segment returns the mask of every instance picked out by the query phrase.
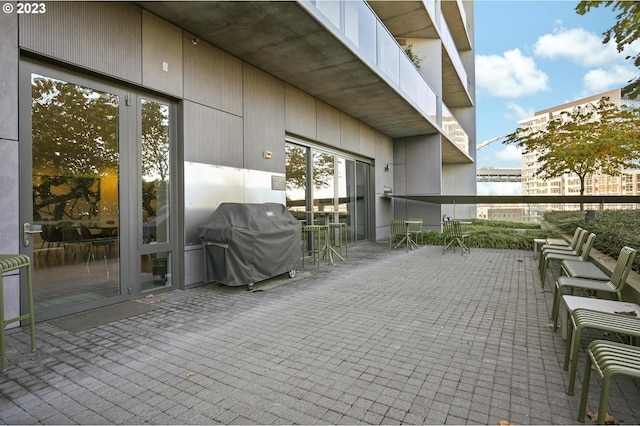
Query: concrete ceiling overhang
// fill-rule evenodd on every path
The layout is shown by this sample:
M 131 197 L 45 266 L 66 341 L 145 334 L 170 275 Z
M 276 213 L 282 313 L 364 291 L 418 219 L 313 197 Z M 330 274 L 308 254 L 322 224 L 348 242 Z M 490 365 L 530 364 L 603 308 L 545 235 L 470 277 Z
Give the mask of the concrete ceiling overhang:
M 395 38 L 412 38 L 439 39 L 440 35 L 422 1 L 387 1 L 377 0 L 367 2 Z M 467 81 L 462 81 L 451 59 L 443 45 L 442 52 L 443 82 L 442 90 L 444 103 L 450 108 L 461 107 L 468 107 L 473 105 L 467 89 Z M 463 26 L 459 8 L 455 19 L 455 9 L 450 9 L 454 6 L 458 7 L 457 2 L 445 1 L 442 7 L 448 7 L 447 22 L 449 26 L 459 30 Z M 468 41 L 462 45 L 469 51 Z
M 314 18 L 298 2 L 288 1 L 277 2 L 271 1 L 182 1 L 164 2 L 143 1 L 136 3 L 141 7 L 174 24 L 200 39 L 210 43 L 329 104 L 393 138 L 439 133 L 436 125 L 424 116 L 380 75 L 368 65 L 341 40 Z M 443 141 L 443 157 L 453 158 L 455 162 L 470 162 L 468 156 L 448 141 Z

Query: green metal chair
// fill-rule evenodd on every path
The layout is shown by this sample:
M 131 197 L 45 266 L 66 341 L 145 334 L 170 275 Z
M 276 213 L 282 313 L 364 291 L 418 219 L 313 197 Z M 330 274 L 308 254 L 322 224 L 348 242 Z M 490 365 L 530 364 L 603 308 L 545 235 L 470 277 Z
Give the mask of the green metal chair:
M 400 241 L 407 236 L 407 227 L 404 220 L 391 220 L 390 225 L 390 249 L 392 249 L 394 243 Z
M 544 245 L 540 248 L 541 253 L 547 250 L 556 251 L 566 251 L 570 252 L 575 251 L 578 245 L 581 237 L 586 239 L 587 231 L 580 227 L 577 227 L 575 231 L 571 241 L 566 245 L 554 245 L 548 244 Z M 541 266 L 542 257 L 539 261 L 539 267 Z
M 560 302 L 564 288 L 569 288 L 571 295 L 575 288 L 597 292 L 604 292 L 615 296 L 619 302 L 623 299 L 621 293 L 633 264 L 637 251 L 634 249 L 626 246 L 621 249 L 611 277 L 609 281 L 592 280 L 588 279 L 574 278 L 563 276 L 558 277 L 556 282 L 552 312 L 553 327 L 553 331 L 557 331 L 558 314 Z
M 616 313 L 596 311 L 582 308 L 576 309 L 571 313 L 569 326 L 567 330 L 567 341 L 564 364 L 564 369 L 567 370 L 571 360 L 571 366 L 568 391 L 568 395 L 573 395 L 575 383 L 577 364 L 581 342 L 582 332 L 586 329 L 591 329 L 628 336 L 636 337 L 640 337 L 640 318 L 622 315 Z
M 423 240 L 422 236 L 423 232 L 422 230 L 423 222 L 423 218 L 412 218 L 408 219 L 410 222 L 408 225 L 408 232 L 413 241 L 414 241 L 419 245 L 423 245 Z
M 614 377 L 620 375 L 635 378 L 640 378 L 640 347 L 633 346 L 625 344 L 603 340 L 596 340 L 591 342 L 586 351 L 588 358 L 585 364 L 583 383 L 583 387 L 578 416 L 578 421 L 584 423 L 585 419 L 586 406 L 588 397 L 592 366 L 602 380 L 601 392 L 599 401 L 598 416 L 597 420 L 598 424 L 605 424 L 606 415 L 611 381 Z
M 541 285 L 543 289 L 546 282 L 547 276 L 546 272 L 550 261 L 553 260 L 568 260 L 587 261 L 589 258 L 590 252 L 593 246 L 596 235 L 592 232 L 580 246 L 579 254 L 573 254 L 569 252 L 547 251 L 542 253 L 540 262 L 541 264 L 540 272 L 541 276 Z
M 468 230 L 467 223 L 458 221 L 445 221 L 443 224 L 444 246 L 443 253 L 452 246 L 454 253 L 456 245 L 462 249 L 461 254 L 464 255 L 465 251 L 470 253 L 469 240 L 470 236 Z
M 0 358 L 0 372 L 5 372 L 7 369 L 6 346 L 5 339 L 5 329 L 8 324 L 25 320 L 29 320 L 31 343 L 31 351 L 36 352 L 35 327 L 35 322 L 33 298 L 32 273 L 31 261 L 28 256 L 20 254 L 4 254 L 0 256 Z M 27 275 L 27 295 L 29 312 L 14 318 L 9 319 L 5 319 L 4 304 L 4 296 L 3 277 L 4 273 L 25 267 Z
M 443 255 L 449 247 L 455 242 L 455 234 L 454 225 L 453 221 L 446 221 L 442 223 L 443 243 Z M 455 246 L 454 249 L 455 252 Z

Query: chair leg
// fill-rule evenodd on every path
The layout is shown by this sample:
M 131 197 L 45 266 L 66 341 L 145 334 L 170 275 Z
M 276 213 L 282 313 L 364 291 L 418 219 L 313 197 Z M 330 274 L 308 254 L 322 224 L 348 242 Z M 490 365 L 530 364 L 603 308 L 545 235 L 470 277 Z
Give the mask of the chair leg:
M 541 255 L 540 262 L 540 269 L 541 287 L 544 288 L 546 280 L 546 274 L 549 260 L 543 255 Z
M 610 393 L 610 386 L 613 374 L 605 374 L 602 379 L 600 399 L 598 413 L 598 418 L 597 420 L 598 424 L 604 425 L 605 424 L 607 409 L 609 393 Z
M 578 416 L 578 421 L 584 424 L 585 420 L 586 407 L 588 396 L 589 388 L 592 362 L 588 355 L 585 364 L 585 368 L 583 378 L 583 385 L 580 404 Z
M 567 344 L 571 345 L 570 337 L 573 335 L 573 342 L 572 346 L 567 347 L 568 350 L 565 356 L 567 358 L 571 357 L 571 366 L 569 383 L 568 392 L 567 390 L 568 395 L 573 395 L 575 388 L 575 381 L 577 373 L 577 367 L 579 352 L 581 341 L 582 327 L 577 327 L 574 334 L 573 332 L 574 328 L 572 323 L 569 329 L 567 339 Z M 565 359 L 565 371 L 567 364 L 568 359 Z M 572 348 L 570 356 L 569 354 L 569 348 Z
M 561 287 L 559 287 L 556 283 L 556 287 L 554 293 L 553 305 L 552 309 L 553 331 L 557 331 L 557 327 L 559 307 L 560 299 L 562 295 Z

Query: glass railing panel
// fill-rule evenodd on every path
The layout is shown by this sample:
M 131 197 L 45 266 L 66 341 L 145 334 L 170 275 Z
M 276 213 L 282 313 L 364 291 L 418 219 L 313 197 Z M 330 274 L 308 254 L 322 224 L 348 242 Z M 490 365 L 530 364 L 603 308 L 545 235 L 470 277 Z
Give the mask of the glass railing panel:
M 371 9 L 365 1 L 359 0 L 299 0 L 299 4 L 303 5 L 307 10 L 323 22 L 335 28 L 337 32 L 343 34 L 349 42 L 350 46 L 366 61 L 377 68 L 379 72 L 386 76 L 390 84 L 403 92 L 425 116 L 431 118 L 435 123 L 437 112 L 437 96 L 424 77 L 406 55 L 395 39 Z M 435 0 L 425 0 L 424 4 L 432 15 L 435 16 Z
M 378 22 L 377 27 L 378 64 L 377 64 L 380 70 L 397 85 L 399 84 L 399 69 L 400 49 L 396 41 L 388 32 L 382 23 Z
M 400 55 L 399 61 L 400 73 L 400 87 L 403 92 L 416 103 L 418 103 L 417 95 L 417 91 L 418 79 L 420 79 L 419 74 L 414 72 L 415 71 L 415 67 L 410 59 L 404 55 Z
M 432 18 L 433 19 L 436 15 L 437 8 L 436 5 L 436 1 L 434 0 L 423 0 L 423 5 L 424 3 L 425 8 L 429 13 Z
M 400 88 L 414 103 L 420 107 L 421 111 L 431 118 L 435 122 L 437 122 L 437 97 L 429 85 L 425 81 L 423 77 L 415 67 L 412 61 L 405 55 L 400 55 Z
M 313 0 L 312 3 L 318 11 L 324 15 L 334 26 L 342 31 L 341 20 L 342 0 Z
M 417 91 L 418 105 L 420 105 L 423 113 L 425 113 L 434 122 L 439 124 L 437 118 L 437 96 L 430 86 L 423 80 L 417 85 Z
M 375 16 L 371 14 L 369 7 L 363 2 L 359 1 L 347 1 L 345 4 L 345 34 L 350 41 L 356 46 L 362 55 L 373 63 L 376 63 L 376 20 Z

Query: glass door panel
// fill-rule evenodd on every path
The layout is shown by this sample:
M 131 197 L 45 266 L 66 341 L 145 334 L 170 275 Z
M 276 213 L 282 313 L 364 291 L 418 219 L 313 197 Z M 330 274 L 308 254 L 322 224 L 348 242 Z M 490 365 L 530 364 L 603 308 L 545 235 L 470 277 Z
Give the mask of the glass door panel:
M 370 209 L 369 211 L 369 184 L 368 186 L 370 165 L 364 162 L 356 161 L 355 185 L 356 197 L 354 217 L 355 223 L 355 241 L 369 240 Z
M 335 160 L 334 155 L 312 150 L 313 163 L 312 161 L 312 179 L 313 183 L 312 200 L 312 207 L 314 211 L 320 211 L 333 210 L 335 207 Z M 324 216 L 314 215 L 314 224 L 324 224 Z
M 36 73 L 31 73 L 31 140 L 32 228 L 42 232 L 33 240 L 34 277 L 33 281 L 35 310 L 40 316 L 49 317 L 58 312 L 71 312 L 83 305 L 99 304 L 103 301 L 121 296 L 119 245 L 119 174 L 120 96 L 114 93 Z
M 141 199 L 139 216 L 141 219 L 140 226 L 142 230 L 140 244 L 140 291 L 148 291 L 158 287 L 170 287 L 172 283 L 171 265 L 173 242 L 171 236 L 171 220 L 172 200 L 170 196 L 171 192 L 171 157 L 170 106 L 164 103 L 140 98 L 139 108 L 140 114 L 140 187 Z
M 308 148 L 298 146 L 286 143 L 285 149 L 286 185 L 286 204 L 289 211 L 299 220 L 306 221 L 307 201 L 307 196 L 306 192 L 307 186 L 307 172 Z
M 170 200 L 169 196 L 170 180 L 169 155 L 170 151 L 169 136 L 169 106 L 142 99 L 141 104 L 141 128 L 142 212 L 143 244 L 165 243 L 170 241 L 169 237 L 170 221 L 169 214 Z
M 355 215 L 355 187 L 354 183 L 355 173 L 355 162 L 353 161 L 338 157 L 338 210 L 346 213 L 340 213 L 339 221 L 347 224 L 347 242 L 353 242 L 353 222 Z

